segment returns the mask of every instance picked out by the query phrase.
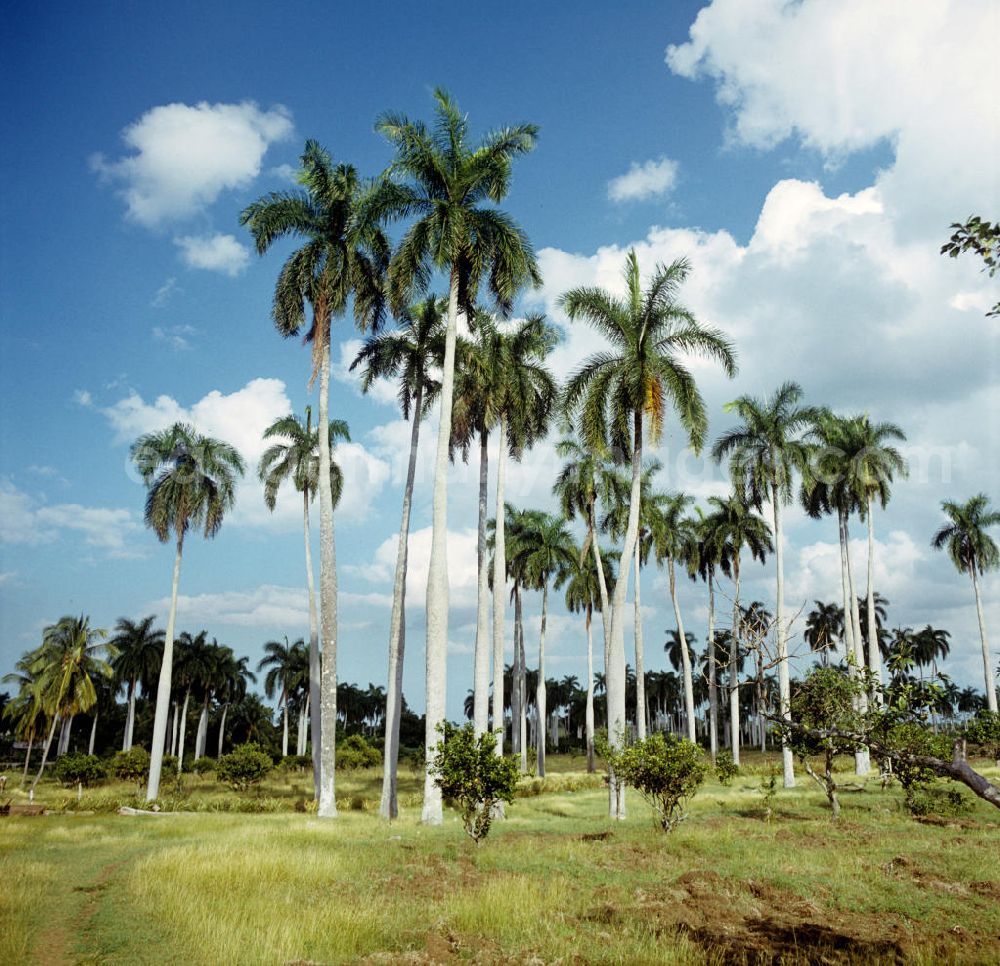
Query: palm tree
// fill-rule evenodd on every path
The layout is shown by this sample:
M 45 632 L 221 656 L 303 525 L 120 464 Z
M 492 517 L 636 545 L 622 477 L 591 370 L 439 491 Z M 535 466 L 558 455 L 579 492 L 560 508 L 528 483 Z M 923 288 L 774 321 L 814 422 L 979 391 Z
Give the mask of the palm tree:
M 223 753 L 227 714 L 230 705 L 246 698 L 248 681 L 256 681 L 256 677 L 249 669 L 249 657 L 245 656 L 238 658 L 230 651 L 222 663 L 221 674 L 222 682 L 218 692 L 218 697 L 223 706 L 219 727 L 217 757 L 221 757 Z
M 203 630 L 193 637 L 188 631 L 178 635 L 178 650 L 175 661 L 174 675 L 178 689 L 183 689 L 184 698 L 180 708 L 177 747 L 176 751 L 178 774 L 182 773 L 183 767 L 188 711 L 192 692 L 197 688 L 203 688 L 207 694 L 207 682 L 213 670 L 213 654 L 207 640 L 207 632 Z
M 4 683 L 15 683 L 19 688 L 14 698 L 4 705 L 2 716 L 12 722 L 15 735 L 22 740 L 27 740 L 27 748 L 21 782 L 22 786 L 26 783 L 32 748 L 35 740 L 39 735 L 39 721 L 45 722 L 39 690 L 40 671 L 33 669 L 37 651 L 28 651 L 15 663 L 15 671 L 4 675 L 0 680 Z
M 577 558 L 571 535 L 563 519 L 546 514 L 535 512 L 520 540 L 519 553 L 529 587 L 542 590 L 542 604 L 539 649 L 538 678 L 535 699 L 539 724 L 537 738 L 537 775 L 545 778 L 545 726 L 547 719 L 545 667 L 545 643 L 550 579 L 564 568 L 573 564 Z
M 681 258 L 668 266 L 658 265 L 645 291 L 642 290 L 637 255 L 632 249 L 627 256 L 624 276 L 627 295 L 623 300 L 597 288 L 577 288 L 561 296 L 560 303 L 572 321 L 585 320 L 609 340 L 614 351 L 595 354 L 571 377 L 564 396 L 567 413 L 580 415 L 584 443 L 602 453 L 612 450 L 632 457 L 632 481 L 621 569 L 611 609 L 608 685 L 609 739 L 614 747 L 621 747 L 626 721 L 625 695 L 624 606 L 630 566 L 639 532 L 644 419 L 648 417 L 651 442 L 656 446 L 661 436 L 668 403 L 673 406 L 694 450 L 700 449 L 708 423 L 703 403 L 692 374 L 675 353 L 697 353 L 719 361 L 728 375 L 736 373 L 734 349 L 721 333 L 698 323 L 692 314 L 677 301 L 678 289 L 689 273 L 689 263 Z M 624 818 L 624 800 L 613 774 L 609 788 L 609 809 L 613 818 Z
M 807 617 L 804 638 L 811 652 L 820 654 L 823 667 L 829 667 L 829 652 L 836 649 L 837 641 L 844 636 L 844 609 L 835 603 L 825 603 L 819 600 L 814 600 L 814 608 Z
M 77 618 L 66 616 L 56 623 L 45 628 L 41 646 L 32 654 L 29 669 L 35 680 L 35 692 L 39 706 L 51 721 L 40 767 L 31 787 L 35 787 L 44 770 L 57 722 L 61 719 L 65 722 L 71 722 L 73 716 L 89 709 L 98 701 L 94 681 L 98 678 L 112 679 L 115 673 L 108 662 L 95 656 L 99 650 L 104 650 L 112 659 L 117 651 L 107 643 L 107 631 L 90 627 L 89 618 L 82 615 Z M 68 744 L 68 727 L 64 743 Z
M 767 553 L 773 552 L 772 533 L 766 521 L 752 510 L 738 492 L 727 498 L 710 497 L 708 501 L 712 508 L 713 525 L 721 551 L 720 566 L 724 574 L 732 577 L 734 584 L 734 601 L 729 658 L 728 686 L 730 709 L 730 746 L 735 764 L 740 763 L 740 708 L 738 676 L 741 664 L 742 612 L 740 605 L 740 587 L 742 554 L 744 547 L 750 551 L 751 560 L 756 559 L 763 564 Z
M 190 527 L 201 528 L 206 538 L 214 537 L 221 527 L 225 514 L 235 503 L 235 478 L 244 472 L 244 462 L 233 446 L 197 433 L 192 426 L 176 423 L 171 428 L 142 436 L 131 447 L 131 456 L 148 490 L 145 508 L 145 522 L 163 543 L 173 534 L 176 549 L 171 596 L 156 700 L 147 801 L 154 801 L 158 795 L 170 697 L 176 608 L 184 539 Z
M 989 528 L 1000 525 L 1000 511 L 991 511 L 987 494 L 980 493 L 963 504 L 943 500 L 942 508 L 951 521 L 939 528 L 931 541 L 934 549 L 946 549 L 956 569 L 969 574 L 973 584 L 980 632 L 987 704 L 990 711 L 997 713 L 997 692 L 991 661 L 978 581 L 979 575 L 1000 567 L 1000 550 L 987 532 Z
M 435 465 L 432 535 L 426 606 L 426 759 L 423 822 L 440 825 L 443 820 L 441 794 L 430 768 L 439 725 L 444 721 L 448 624 L 447 511 L 447 468 L 451 427 L 458 309 L 471 316 L 483 280 L 502 314 L 510 313 L 515 295 L 527 283 L 541 283 L 532 247 L 524 233 L 509 217 L 491 205 L 501 202 L 509 190 L 512 160 L 532 149 L 537 131 L 532 124 L 500 129 L 472 148 L 468 143 L 468 121 L 446 91 L 435 90 L 435 124 L 431 127 L 394 113 L 382 114 L 375 127 L 397 151 L 388 175 L 369 207 L 375 219 L 417 216 L 400 241 L 389 271 L 389 287 L 394 308 L 408 304 L 416 290 L 425 290 L 434 269 L 449 272 L 448 316 L 442 369 L 440 418 Z
M 258 466 L 258 477 L 264 484 L 264 502 L 272 513 L 276 506 L 278 492 L 282 483 L 289 479 L 303 498 L 303 531 L 309 607 L 310 642 L 309 647 L 309 681 L 311 716 L 310 727 L 313 750 L 314 796 L 318 800 L 320 793 L 320 742 L 321 666 L 319 647 L 318 622 L 312 560 L 309 506 L 319 486 L 319 431 L 312 428 L 312 409 L 307 405 L 305 423 L 295 414 L 279 417 L 264 431 L 263 439 L 287 440 L 273 443 L 261 456 Z M 329 423 L 330 483 L 333 489 L 332 500 L 334 507 L 338 506 L 343 484 L 342 471 L 334 460 L 333 451 L 337 440 L 351 441 L 347 422 L 332 419 Z
M 808 446 L 801 438 L 802 431 L 810 427 L 818 416 L 815 409 L 798 406 L 803 390 L 794 382 L 785 382 L 772 396 L 763 400 L 744 395 L 726 406 L 726 410 L 734 413 L 743 421 L 741 425 L 723 434 L 713 447 L 713 456 L 718 462 L 728 455 L 730 477 L 735 487 L 755 509 L 760 510 L 765 499 L 772 503 L 776 572 L 776 617 L 778 672 L 781 717 L 787 719 L 789 715 L 790 689 L 786 632 L 783 609 L 783 560 L 781 522 L 781 505 L 791 501 L 794 471 L 804 468 L 809 453 Z M 783 740 L 783 779 L 785 788 L 795 787 L 792 748 Z
M 404 419 L 412 419 L 409 458 L 403 496 L 402 517 L 399 534 L 389 635 L 388 683 L 383 763 L 383 782 L 380 812 L 383 818 L 392 819 L 398 816 L 397 779 L 400 721 L 405 643 L 405 598 L 408 557 L 408 537 L 421 422 L 440 389 L 440 383 L 433 374 L 443 361 L 443 316 L 446 311 L 445 301 L 432 296 L 401 313 L 399 331 L 371 336 L 351 365 L 351 370 L 363 365 L 362 388 L 366 393 L 377 379 L 399 378 L 399 399 Z
M 279 707 L 282 713 L 282 757 L 288 757 L 288 708 L 289 696 L 296 685 L 301 666 L 301 653 L 306 644 L 301 638 L 290 645 L 286 635 L 283 643 L 272 640 L 264 644 L 264 657 L 258 662 L 257 672 L 268 670 L 264 680 L 265 695 L 269 700 L 273 700 L 275 693 L 279 693 Z
M 276 283 L 272 315 L 278 331 L 285 337 L 297 336 L 305 324 L 306 303 L 312 308 L 312 320 L 304 339 L 313 346 L 313 379 L 319 372 L 319 426 L 329 425 L 330 327 L 333 318 L 344 313 L 352 297 L 354 318 L 362 329 L 379 326 L 384 312 L 384 276 L 388 264 L 389 244 L 376 222 L 368 216 L 362 201 L 367 190 L 350 164 L 334 165 L 330 156 L 316 141 L 308 140 L 301 158 L 299 181 L 305 190 L 273 193 L 251 204 L 241 213 L 240 223 L 248 226 L 261 256 L 279 239 L 291 236 L 305 241 L 284 263 Z M 319 817 L 336 816 L 335 776 L 337 585 L 329 436 L 320 432 L 318 486 L 320 502 L 320 615 L 321 619 L 320 768 Z
M 127 713 L 122 750 L 127 751 L 132 748 L 135 719 L 135 704 L 137 688 L 140 684 L 148 696 L 149 685 L 161 665 L 163 657 L 164 631 L 151 628 L 156 615 L 150 615 L 136 622 L 122 616 L 118 620 L 114 635 L 109 642 L 119 652 L 112 663 L 118 685 L 127 684 Z

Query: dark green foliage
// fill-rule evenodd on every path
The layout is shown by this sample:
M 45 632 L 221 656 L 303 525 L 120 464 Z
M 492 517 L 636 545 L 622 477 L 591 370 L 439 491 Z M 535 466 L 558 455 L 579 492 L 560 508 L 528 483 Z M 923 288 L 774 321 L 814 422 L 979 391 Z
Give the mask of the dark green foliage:
M 905 799 L 906 808 L 914 817 L 939 816 L 955 816 L 967 814 L 972 810 L 972 803 L 960 790 L 953 788 L 944 788 L 939 785 L 916 784 L 907 789 Z
M 309 755 L 289 755 L 284 758 L 281 763 L 282 767 L 288 770 L 304 771 L 312 769 L 313 765 L 312 757 Z
M 726 750 L 721 750 L 716 757 L 715 769 L 719 782 L 724 786 L 729 786 L 735 777 L 739 774 L 740 768 L 735 762 L 731 753 Z
M 255 742 L 248 742 L 237 746 L 231 753 L 219 758 L 216 769 L 217 777 L 238 791 L 243 791 L 254 785 L 259 784 L 272 768 L 272 758 Z
M 942 246 L 941 253 L 956 259 L 962 253 L 972 251 L 984 261 L 984 269 L 992 278 L 1000 267 L 1000 222 L 993 224 L 976 215 L 969 217 L 964 224 L 954 223 L 950 226 L 953 232 L 948 242 Z M 1000 316 L 1000 301 L 987 312 L 987 316 Z
M 379 767 L 382 763 L 382 753 L 378 748 L 371 746 L 361 735 L 351 735 L 344 739 L 342 743 L 337 747 L 336 760 L 336 769 L 341 770 L 349 770 L 372 767 Z
M 118 751 L 112 760 L 111 771 L 114 776 L 123 781 L 131 781 L 139 785 L 147 780 L 150 766 L 150 755 L 143 747 L 135 746 L 130 751 Z
M 518 781 L 518 765 L 513 757 L 496 756 L 496 735 L 489 731 L 477 737 L 473 725 L 469 723 L 459 729 L 446 723 L 437 729 L 443 737 L 435 747 L 431 772 L 444 797 L 454 803 L 461 812 L 465 831 L 478 843 L 488 834 L 497 805 L 501 802 L 510 804 L 514 798 Z
M 63 756 L 56 761 L 53 771 L 54 775 L 58 781 L 65 785 L 81 784 L 86 787 L 100 782 L 106 777 L 106 770 L 104 764 L 97 756 L 80 753 L 70 753 Z
M 974 719 L 966 725 L 965 734 L 968 744 L 979 748 L 984 755 L 1000 761 L 1000 714 L 982 709 Z
M 175 755 L 165 755 L 162 761 L 161 770 L 165 773 L 178 773 L 179 758 Z M 188 764 L 187 768 L 180 769 L 190 771 L 190 764 Z
M 614 754 L 611 764 L 616 774 L 625 785 L 635 788 L 655 810 L 663 830 L 670 831 L 687 817 L 685 806 L 707 777 L 709 766 L 700 748 L 689 740 L 656 733 Z
M 207 756 L 202 756 L 194 761 L 191 766 L 191 771 L 199 775 L 216 772 L 217 767 L 217 762 L 213 759 Z

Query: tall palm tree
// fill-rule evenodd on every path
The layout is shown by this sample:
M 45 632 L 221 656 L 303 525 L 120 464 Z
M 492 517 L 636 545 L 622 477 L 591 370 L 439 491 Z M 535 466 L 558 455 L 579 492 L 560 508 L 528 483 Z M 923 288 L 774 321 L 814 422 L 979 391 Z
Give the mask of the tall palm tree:
M 525 574 L 531 588 L 542 590 L 542 606 L 540 631 L 537 687 L 535 697 L 538 719 L 537 746 L 537 773 L 539 777 L 545 777 L 545 727 L 547 715 L 545 668 L 545 644 L 548 610 L 548 601 L 550 581 L 563 568 L 572 565 L 576 558 L 572 537 L 563 519 L 542 513 L 535 513 L 532 517 L 520 541 L 519 553 L 522 559 Z
M 819 600 L 814 600 L 814 609 L 807 615 L 804 638 L 811 652 L 820 654 L 823 667 L 829 667 L 829 652 L 836 649 L 837 643 L 844 635 L 844 609 L 835 603 L 825 603 Z
M 180 708 L 179 721 L 179 731 L 176 751 L 178 774 L 183 770 L 188 711 L 192 693 L 202 689 L 207 698 L 208 684 L 214 669 L 214 655 L 207 639 L 207 632 L 203 630 L 196 635 L 185 632 L 178 636 L 178 651 L 175 661 L 174 674 L 178 688 L 183 690 L 184 698 Z M 197 757 L 197 735 L 195 757 Z
M 290 645 L 286 635 L 283 643 L 273 640 L 264 643 L 264 657 L 257 663 L 257 672 L 268 670 L 264 680 L 265 696 L 272 701 L 277 692 L 279 696 L 279 707 L 282 713 L 282 757 L 288 757 L 288 726 L 289 696 L 296 685 L 301 666 L 301 652 L 306 644 L 300 639 Z
M 330 156 L 317 142 L 310 140 L 305 143 L 298 179 L 304 190 L 273 193 L 249 205 L 239 219 L 252 233 L 258 253 L 263 256 L 278 239 L 293 237 L 305 241 L 284 263 L 276 283 L 272 313 L 277 330 L 285 337 L 297 336 L 306 323 L 306 303 L 312 308 L 312 319 L 304 339 L 313 346 L 312 380 L 319 374 L 319 426 L 329 425 L 330 327 L 332 319 L 344 313 L 352 298 L 354 319 L 362 329 L 378 327 L 384 314 L 384 280 L 389 258 L 389 242 L 362 202 L 368 190 L 351 164 L 334 165 Z M 319 443 L 321 669 L 320 720 L 320 776 L 319 817 L 336 816 L 335 776 L 337 585 L 329 436 L 320 432 Z
M 734 585 L 734 601 L 729 658 L 728 688 L 730 709 L 730 749 L 736 764 L 740 763 L 740 701 L 738 676 L 741 665 L 742 615 L 740 604 L 740 589 L 742 554 L 744 549 L 749 550 L 751 560 L 758 559 L 763 565 L 767 553 L 773 552 L 772 534 L 770 528 L 764 519 L 753 511 L 737 490 L 728 498 L 710 497 L 708 501 L 712 509 L 713 525 L 721 551 L 720 566 L 724 574 L 732 577 Z
M 730 477 L 735 487 L 755 509 L 759 510 L 767 499 L 772 505 L 776 571 L 776 633 L 781 717 L 789 717 L 790 687 L 783 597 L 784 593 L 781 506 L 791 500 L 794 473 L 806 465 L 809 449 L 801 434 L 814 423 L 817 413 L 815 409 L 799 406 L 803 390 L 794 382 L 786 382 L 765 400 L 742 396 L 725 407 L 739 417 L 742 424 L 722 435 L 713 446 L 713 456 L 718 462 L 728 456 Z M 783 781 L 786 788 L 795 786 L 792 748 L 783 740 Z
M 644 421 L 648 420 L 650 441 L 656 446 L 661 437 L 668 404 L 674 408 L 693 448 L 699 450 L 708 424 L 703 402 L 690 370 L 679 360 L 677 353 L 698 353 L 720 362 L 728 375 L 736 374 L 735 355 L 731 344 L 721 333 L 698 323 L 692 314 L 677 301 L 678 290 L 691 269 L 684 258 L 668 266 L 658 265 L 643 292 L 637 256 L 632 249 L 627 256 L 624 275 L 626 298 L 619 298 L 598 288 L 578 288 L 564 294 L 559 301 L 571 320 L 589 322 L 611 343 L 612 351 L 595 354 L 571 377 L 564 396 L 567 413 L 579 414 L 585 443 L 603 453 L 610 449 L 632 460 L 632 478 L 629 515 L 622 555 L 621 571 L 611 608 L 608 689 L 609 741 L 620 748 L 626 723 L 625 691 L 624 606 L 630 566 L 639 532 Z M 609 787 L 609 810 L 613 818 L 624 818 L 624 799 L 613 774 Z
M 28 742 L 21 782 L 22 786 L 26 783 L 32 748 L 39 735 L 40 724 L 44 727 L 44 716 L 38 688 L 40 676 L 40 672 L 32 669 L 36 652 L 28 651 L 15 664 L 15 671 L 4 675 L 0 680 L 4 683 L 13 683 L 19 687 L 15 696 L 4 705 L 2 717 L 12 722 L 15 736 Z
M 238 658 L 230 651 L 223 662 L 222 671 L 222 682 L 217 696 L 222 704 L 222 713 L 220 717 L 217 752 L 217 758 L 223 755 L 227 715 L 230 704 L 241 701 L 246 696 L 248 681 L 256 682 L 256 677 L 249 669 L 249 657 L 245 656 Z
M 303 499 L 303 533 L 309 609 L 309 679 L 311 718 L 310 725 L 313 753 L 314 795 L 318 801 L 320 793 L 321 666 L 319 646 L 319 625 L 316 603 L 312 557 L 309 505 L 319 487 L 319 429 L 312 429 L 312 409 L 307 405 L 304 423 L 295 413 L 280 417 L 264 430 L 263 439 L 279 439 L 264 451 L 258 465 L 258 477 L 264 484 L 264 500 L 269 510 L 274 511 L 281 483 L 290 480 Z M 333 489 L 332 500 L 334 508 L 338 505 L 343 485 L 342 471 L 335 461 L 333 454 L 337 440 L 350 441 L 349 428 L 344 420 L 330 420 L 328 424 L 330 463 L 330 483 Z
M 379 117 L 375 127 L 397 151 L 387 177 L 368 210 L 378 219 L 416 217 L 401 239 L 389 270 L 389 287 L 394 308 L 408 304 L 417 290 L 425 290 L 434 269 L 449 272 L 448 314 L 442 370 L 440 418 L 435 465 L 431 554 L 429 564 L 426 612 L 426 759 L 423 822 L 440 825 L 443 820 L 441 793 L 431 769 L 438 727 L 444 720 L 448 624 L 447 511 L 447 471 L 452 412 L 457 319 L 460 308 L 470 316 L 483 281 L 502 314 L 510 312 L 516 294 L 527 283 L 541 283 L 533 251 L 525 233 L 505 214 L 494 207 L 508 194 L 513 159 L 533 148 L 537 130 L 532 124 L 499 129 L 474 147 L 468 143 L 468 119 L 444 90 L 435 90 L 435 122 L 432 127 L 391 112 Z
M 202 694 L 202 703 L 196 737 L 194 760 L 205 756 L 207 752 L 207 738 L 210 706 L 213 698 L 224 684 L 224 677 L 228 659 L 232 654 L 231 648 L 219 645 L 214 637 L 211 644 L 207 647 L 204 664 L 199 684 Z
M 351 371 L 362 365 L 362 388 L 366 393 L 377 379 L 399 379 L 398 396 L 404 419 L 411 420 L 411 437 L 398 543 L 389 636 L 386 710 L 387 722 L 384 739 L 383 782 L 380 812 L 383 818 L 392 819 L 398 816 L 397 778 L 402 687 L 405 645 L 405 599 L 408 558 L 408 538 L 421 422 L 441 387 L 435 371 L 444 363 L 443 317 L 447 310 L 445 301 L 432 296 L 401 312 L 399 331 L 375 335 L 368 339 L 351 366 Z
M 169 429 L 141 436 L 131 447 L 131 456 L 148 490 L 145 508 L 145 522 L 163 543 L 173 535 L 176 549 L 170 603 L 156 700 L 147 801 L 154 801 L 158 795 L 170 697 L 176 607 L 184 539 L 189 529 L 199 527 L 206 538 L 214 537 L 221 527 L 225 514 L 235 503 L 235 479 L 244 472 L 244 462 L 233 446 L 197 433 L 192 426 L 176 423 Z
M 122 751 L 129 751 L 133 744 L 136 692 L 140 684 L 148 697 L 149 685 L 161 665 L 163 657 L 164 631 L 152 627 L 156 615 L 150 615 L 136 622 L 124 617 L 119 618 L 114 633 L 109 642 L 119 652 L 112 662 L 118 685 L 127 685 L 127 715 L 123 738 Z
M 997 690 L 992 667 L 979 587 L 979 576 L 1000 566 L 1000 549 L 986 531 L 1000 524 L 1000 511 L 991 511 L 989 497 L 981 493 L 962 504 L 944 500 L 941 507 L 950 520 L 933 535 L 932 546 L 936 549 L 945 549 L 957 570 L 970 574 L 974 591 L 980 632 L 987 704 L 990 711 L 997 712 Z
M 106 661 L 96 656 L 103 649 L 112 659 L 117 651 L 107 643 L 107 630 L 91 627 L 87 616 L 76 617 L 66 616 L 56 623 L 45 628 L 41 646 L 32 654 L 29 668 L 35 679 L 35 691 L 40 708 L 49 718 L 51 722 L 39 770 L 32 784 L 33 789 L 43 773 L 57 722 L 61 719 L 70 722 L 73 716 L 90 709 L 98 700 L 94 681 L 101 677 L 110 680 L 114 675 L 113 667 Z

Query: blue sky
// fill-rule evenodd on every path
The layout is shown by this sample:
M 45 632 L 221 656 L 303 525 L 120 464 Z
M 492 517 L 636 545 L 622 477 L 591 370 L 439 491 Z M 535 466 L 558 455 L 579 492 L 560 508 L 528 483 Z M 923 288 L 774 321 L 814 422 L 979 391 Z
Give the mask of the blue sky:
M 879 4 L 717 0 L 667 3 L 505 4 L 479 16 L 468 3 L 328 4 L 14 5 L 0 57 L 4 93 L 0 265 L 2 415 L 0 419 L 0 673 L 37 641 L 42 627 L 68 612 L 88 612 L 99 627 L 155 611 L 165 620 L 171 556 L 141 524 L 143 489 L 127 464 L 128 443 L 180 416 L 229 439 L 255 461 L 264 424 L 307 403 L 308 352 L 276 335 L 269 320 L 270 295 L 284 248 L 260 260 L 237 222 L 243 205 L 266 191 L 284 188 L 307 136 L 372 175 L 391 157 L 372 125 L 386 108 L 429 118 L 435 85 L 451 90 L 477 131 L 522 120 L 540 125 L 538 148 L 518 163 L 506 209 L 523 224 L 538 252 L 546 284 L 520 307 L 545 310 L 565 331 L 552 363 L 562 377 L 600 344 L 593 334 L 566 326 L 555 300 L 573 284 L 617 285 L 625 250 L 635 244 L 643 268 L 687 254 L 695 268 L 683 296 L 698 315 L 730 332 L 740 352 L 741 373 L 731 384 L 709 368 L 698 371 L 716 435 L 726 424 L 721 405 L 739 393 L 763 393 L 794 377 L 812 401 L 899 422 L 908 433 L 913 473 L 878 520 L 877 580 L 895 623 L 952 630 L 955 679 L 982 686 L 969 584 L 927 548 L 941 499 L 1000 492 L 997 323 L 982 316 L 997 290 L 974 262 L 939 257 L 950 223 L 973 212 L 1000 218 L 998 69 L 990 41 L 1000 29 L 996 4 L 974 0 Z M 354 441 L 342 454 L 349 489 L 337 523 L 342 590 L 341 676 L 359 683 L 384 682 L 391 574 L 407 431 L 391 401 L 360 398 L 353 379 L 340 371 L 331 410 L 349 421 Z M 182 577 L 179 627 L 212 635 L 256 659 L 265 639 L 306 632 L 298 503 L 288 493 L 272 518 L 251 479 L 218 539 L 189 541 Z M 455 715 L 471 679 L 475 470 L 457 467 L 452 475 L 453 588 L 448 710 Z M 786 557 L 792 610 L 838 594 L 834 528 L 790 512 Z M 427 545 L 429 477 L 422 473 L 416 498 L 406 692 L 422 705 L 422 596 L 419 561 Z M 726 487 L 722 471 L 686 457 L 668 432 L 662 483 L 705 497 Z M 512 500 L 548 507 L 556 464 L 550 441 L 512 471 Z M 672 618 L 663 575 L 649 569 L 643 594 L 648 667 L 665 667 L 660 645 Z M 555 615 L 549 667 L 554 675 L 584 672 L 583 633 L 572 617 Z M 684 586 L 685 623 L 703 639 L 704 594 Z M 1000 639 L 1000 590 L 996 574 L 984 581 L 988 623 Z M 333 335 L 335 368 L 359 338 L 344 320 Z M 770 599 L 770 569 L 751 576 L 752 595 Z

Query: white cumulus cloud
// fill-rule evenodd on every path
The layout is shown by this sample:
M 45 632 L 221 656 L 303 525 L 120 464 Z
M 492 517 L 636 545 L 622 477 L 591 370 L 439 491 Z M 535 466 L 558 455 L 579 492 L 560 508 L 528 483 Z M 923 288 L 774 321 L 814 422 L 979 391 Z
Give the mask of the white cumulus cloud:
M 640 200 L 666 195 L 672 190 L 676 183 L 678 171 L 678 162 L 662 156 L 659 160 L 649 160 L 643 163 L 633 162 L 626 173 L 611 180 L 608 185 L 608 195 L 611 200 L 617 202 Z
M 249 261 L 249 250 L 230 234 L 216 234 L 209 236 L 181 236 L 174 239 L 174 244 L 180 248 L 182 260 L 188 267 L 218 272 L 234 277 L 241 273 L 246 267 Z

